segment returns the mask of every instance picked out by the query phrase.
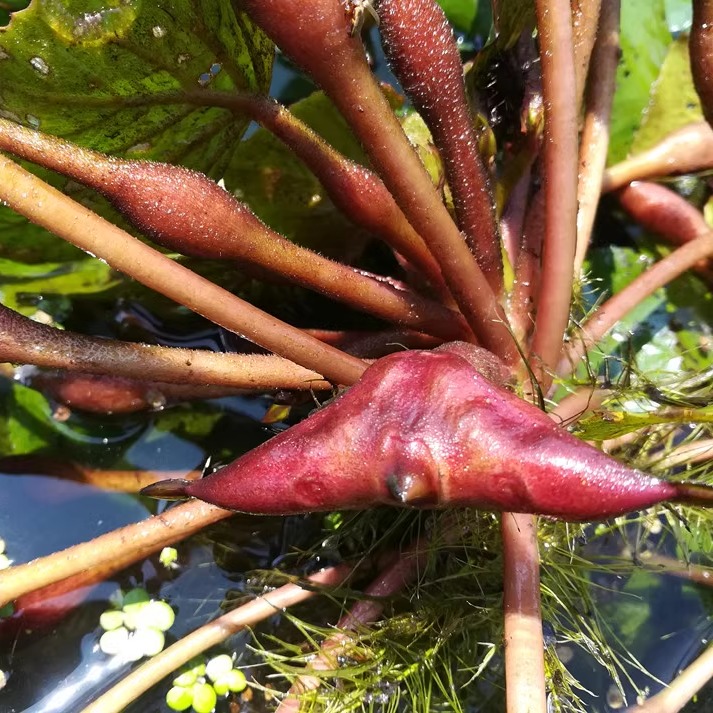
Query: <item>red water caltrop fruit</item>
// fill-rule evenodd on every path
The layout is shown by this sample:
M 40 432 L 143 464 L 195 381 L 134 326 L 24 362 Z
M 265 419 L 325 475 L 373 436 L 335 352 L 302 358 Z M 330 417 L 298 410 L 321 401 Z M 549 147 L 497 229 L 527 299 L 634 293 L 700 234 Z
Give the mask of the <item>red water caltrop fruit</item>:
M 706 487 L 666 482 L 630 468 L 571 435 L 542 412 L 497 383 L 491 367 L 490 379 L 481 373 L 483 350 L 458 342 L 430 351 L 409 351 L 384 357 L 369 367 L 357 383 L 323 409 L 215 473 L 197 481 L 167 480 L 147 487 L 143 494 L 170 499 L 193 496 L 227 509 L 258 514 L 287 514 L 347 509 L 363 509 L 379 504 L 436 508 L 468 506 L 489 510 L 533 513 L 571 521 L 596 520 L 637 510 L 668 499 L 704 504 L 712 496 Z

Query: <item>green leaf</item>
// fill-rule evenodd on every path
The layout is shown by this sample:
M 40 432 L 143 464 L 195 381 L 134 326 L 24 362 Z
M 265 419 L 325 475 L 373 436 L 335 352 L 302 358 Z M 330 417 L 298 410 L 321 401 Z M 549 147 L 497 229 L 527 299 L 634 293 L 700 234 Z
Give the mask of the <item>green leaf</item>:
M 465 32 L 469 32 L 473 26 L 478 12 L 479 0 L 439 0 L 440 5 L 444 11 L 450 23 L 458 30 Z
M 26 263 L 49 262 L 57 262 L 81 258 L 84 254 L 81 250 L 52 234 L 48 231 L 33 224 L 6 206 L 0 206 L 0 257 L 6 261 L 5 268 L 10 260 L 16 260 Z
M 1 382 L 0 387 L 0 451 L 4 456 L 27 454 L 46 449 L 57 442 L 58 434 L 52 427 L 51 410 L 47 401 L 41 393 L 15 382 Z
M 28 316 L 36 313 L 38 299 L 49 299 L 55 296 L 61 296 L 99 293 L 119 283 L 120 279 L 106 263 L 90 258 L 64 263 L 49 263 L 26 265 L 0 258 L 0 302 L 6 306 Z
M 212 432 L 218 422 L 224 415 L 220 410 L 209 407 L 202 407 L 195 404 L 190 406 L 179 405 L 172 409 L 160 412 L 154 416 L 154 427 L 150 435 L 146 438 L 146 442 L 150 443 L 161 438 L 167 433 L 176 434 L 187 440 L 198 440 L 207 436 Z
M 27 9 L 14 14 L 8 27 L 0 29 L 0 65 L 3 81 L 0 97 L 0 115 L 104 152 L 182 163 L 217 177 L 230 159 L 233 150 L 249 121 L 225 110 L 181 105 L 132 105 L 132 100 L 205 87 L 224 90 L 265 91 L 269 85 L 273 53 L 272 43 L 228 0 L 157 0 L 34 0 Z
M 609 155 L 609 161 L 613 163 L 622 160 L 628 153 L 634 134 L 641 122 L 643 111 L 648 106 L 651 87 L 658 75 L 671 40 L 671 36 L 666 21 L 664 0 L 624 0 L 622 4 L 621 39 L 622 58 L 617 73 L 617 91 L 614 98 Z
M 644 112 L 643 119 L 631 146 L 631 153 L 644 151 L 657 143 L 670 133 L 691 123 L 703 120 L 703 114 L 698 96 L 694 87 L 691 73 L 687 38 L 681 37 L 670 45 L 659 75 L 651 91 L 650 101 Z

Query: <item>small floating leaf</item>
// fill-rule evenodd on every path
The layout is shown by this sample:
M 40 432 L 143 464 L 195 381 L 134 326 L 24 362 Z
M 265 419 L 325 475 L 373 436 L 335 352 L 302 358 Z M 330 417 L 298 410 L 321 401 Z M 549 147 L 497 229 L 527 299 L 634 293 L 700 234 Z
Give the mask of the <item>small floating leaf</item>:
M 206 667 L 206 676 L 212 681 L 216 681 L 232 670 L 233 666 L 232 658 L 228 654 L 223 654 L 214 657 L 207 662 Z
M 232 669 L 215 681 L 214 688 L 218 695 L 226 695 L 229 691 L 234 692 L 242 692 L 247 686 L 247 681 L 243 672 L 237 669 Z
M 106 655 L 118 655 L 124 651 L 129 639 L 129 632 L 124 626 L 105 632 L 101 637 L 99 643 L 100 648 Z
M 184 711 L 191 707 L 193 700 L 192 690 L 181 686 L 175 686 L 170 689 L 166 695 L 166 703 L 171 710 L 178 711 Z
M 196 713 L 211 713 L 215 707 L 217 702 L 217 696 L 215 691 L 211 685 L 206 683 L 197 683 L 192 687 L 193 699 L 192 705 Z
M 113 631 L 123 625 L 124 621 L 124 613 L 117 610 L 108 610 L 101 614 L 99 622 L 100 626 L 106 631 Z

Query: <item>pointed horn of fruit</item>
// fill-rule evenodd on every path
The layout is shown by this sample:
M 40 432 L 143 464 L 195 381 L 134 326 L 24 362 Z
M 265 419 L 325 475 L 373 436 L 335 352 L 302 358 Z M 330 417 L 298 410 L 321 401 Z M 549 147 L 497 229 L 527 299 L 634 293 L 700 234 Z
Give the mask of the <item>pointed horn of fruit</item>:
M 695 506 L 708 507 L 713 506 L 713 489 L 709 485 L 689 483 L 671 483 L 676 489 L 676 493 L 672 500 L 678 503 Z
M 259 514 L 286 514 L 343 509 L 361 509 L 380 504 L 432 507 L 470 506 L 493 511 L 527 512 L 573 521 L 597 520 L 637 510 L 667 500 L 701 503 L 713 500 L 713 491 L 703 487 L 666 482 L 626 467 L 557 426 L 548 416 L 484 376 L 473 366 L 481 361 L 479 350 L 459 343 L 430 351 L 412 351 L 386 356 L 369 367 L 357 383 L 328 406 L 219 471 L 198 481 L 168 481 L 147 487 L 142 493 L 160 497 L 195 497 L 228 509 Z

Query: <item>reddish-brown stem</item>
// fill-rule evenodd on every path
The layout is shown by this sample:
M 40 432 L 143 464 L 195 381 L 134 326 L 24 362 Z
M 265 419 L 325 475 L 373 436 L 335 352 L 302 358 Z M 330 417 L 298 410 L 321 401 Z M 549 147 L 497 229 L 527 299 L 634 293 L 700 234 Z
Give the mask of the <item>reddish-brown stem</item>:
M 577 109 L 581 104 L 588 73 L 596 67 L 596 58 L 592 57 L 593 48 L 598 36 L 598 27 L 600 23 L 600 10 L 603 0 L 571 0 L 571 8 L 573 31 L 573 43 L 576 92 L 575 96 Z
M 680 247 L 648 269 L 618 293 L 605 302 L 582 326 L 581 331 L 564 349 L 557 370 L 558 375 L 568 375 L 575 369 L 588 350 L 594 347 L 608 332 L 621 319 L 644 299 L 692 267 L 699 261 L 713 255 L 713 233 L 709 232 Z
M 0 607 L 25 594 L 76 575 L 85 570 L 109 565 L 117 559 L 117 553 L 121 552 L 121 569 L 197 532 L 209 525 L 231 516 L 232 512 L 198 501 L 192 501 L 171 508 L 161 515 L 107 533 L 92 540 L 8 569 L 0 573 Z
M 500 228 L 503 246 L 513 270 L 517 262 L 521 246 L 525 218 L 531 184 L 532 172 L 531 166 L 527 166 L 511 190 L 500 221 Z
M 283 141 L 320 181 L 334 204 L 357 225 L 377 235 L 404 257 L 429 280 L 432 287 L 445 303 L 451 303 L 453 299 L 446 287 L 439 266 L 421 238 L 412 227 L 378 176 L 368 169 L 344 157 L 285 107 L 268 96 L 204 90 L 121 98 L 123 103 L 130 106 L 148 106 L 170 104 L 185 104 L 220 107 L 230 110 L 237 114 L 248 116 Z M 115 104 L 114 98 L 84 98 L 94 106 L 103 106 Z
M 704 114 L 709 124 L 713 125 L 713 0 L 693 0 L 692 5 L 693 10 L 692 23 L 689 38 L 689 46 L 691 69 L 695 87 L 701 102 Z
M 590 241 L 596 212 L 599 201 L 609 142 L 609 126 L 619 58 L 619 36 L 620 0 L 602 0 L 598 34 L 593 52 L 585 106 L 585 119 L 580 143 L 577 230 L 577 241 L 574 268 L 575 278 L 580 273 Z
M 569 319 L 576 237 L 578 135 L 575 80 L 571 12 L 568 0 L 535 0 L 545 108 L 545 136 L 543 152 L 545 206 L 545 235 L 543 248 L 540 289 L 538 295 L 535 328 L 532 345 L 533 365 L 543 382 L 548 382 L 546 372 L 555 366 Z
M 639 153 L 607 169 L 603 176 L 602 192 L 613 191 L 635 181 L 705 170 L 713 167 L 713 129 L 705 122 L 696 122 L 674 131 L 648 150 Z
M 424 274 L 435 289 L 445 289 L 440 268 L 421 238 L 410 225 L 379 177 L 368 169 L 345 158 L 286 108 L 270 97 L 203 91 L 176 95 L 173 101 L 208 106 L 220 106 L 250 117 L 283 141 L 307 166 L 320 181 L 334 204 L 356 224 L 379 236 Z
M 220 354 L 202 350 L 173 348 L 92 337 L 43 325 L 0 305 L 0 361 L 19 363 L 98 374 L 106 374 L 150 381 L 178 384 L 208 384 L 263 391 L 271 389 L 302 390 L 330 388 L 329 382 L 324 381 L 318 373 L 308 370 L 280 357 L 251 354 Z
M 504 592 L 504 640 L 507 713 L 546 713 L 544 650 L 540 601 L 539 556 L 537 537 L 537 517 L 512 513 L 503 513 L 501 520 L 504 568 L 503 576 Z
M 359 378 L 367 366 L 362 361 L 324 344 L 288 324 L 270 316 L 161 254 L 62 194 L 5 157 L 0 157 L 0 197 L 17 212 L 82 249 L 101 258 L 114 267 L 229 330 L 242 334 L 268 349 L 320 373 L 336 383 L 351 384 Z
M 64 140 L 27 129 L 7 120 L 0 119 L 0 148 L 64 174 L 102 193 L 136 226 L 161 245 L 184 254 L 215 259 L 227 259 L 259 268 L 394 323 L 433 333 L 445 339 L 465 338 L 471 334 L 461 315 L 413 292 L 406 287 L 335 262 L 287 240 L 264 225 L 248 208 L 201 174 L 165 164 L 118 159 L 76 146 Z
M 452 29 L 442 9 L 435 0 L 380 0 L 379 7 L 381 37 L 392 69 L 428 126 L 441 156 L 452 195 L 458 224 L 495 294 L 502 292 L 503 270 L 500 241 L 489 172 L 480 154 L 473 126 L 473 120 L 466 98 L 462 64 Z
M 483 273 L 447 211 L 415 151 L 407 139 L 365 60 L 363 48 L 359 39 L 350 35 L 350 27 L 341 2 L 337 0 L 317 0 L 307 3 L 295 3 L 282 0 L 241 0 L 241 4 L 282 50 L 318 82 L 348 121 L 369 155 L 376 170 L 415 230 L 420 234 L 439 263 L 445 280 L 463 314 L 482 344 L 509 363 L 517 362 L 518 354 L 508 329 L 505 315 Z
M 304 583 L 310 588 L 297 584 L 287 584 L 271 592 L 264 594 L 194 631 L 146 662 L 123 679 L 114 687 L 83 709 L 82 713 L 118 713 L 158 682 L 178 669 L 196 656 L 210 648 L 220 644 L 239 631 L 255 625 L 273 615 L 279 614 L 288 608 L 317 595 L 325 588 L 336 587 L 345 581 L 351 572 L 351 567 L 342 565 L 328 568 L 306 578 Z
M 540 188 L 530 199 L 527 207 L 520 245 L 515 266 L 515 278 L 510 298 L 510 313 L 514 332 L 519 342 L 525 344 L 532 333 L 535 323 L 536 306 L 535 297 L 538 293 L 541 276 L 541 259 L 544 231 L 545 193 Z

